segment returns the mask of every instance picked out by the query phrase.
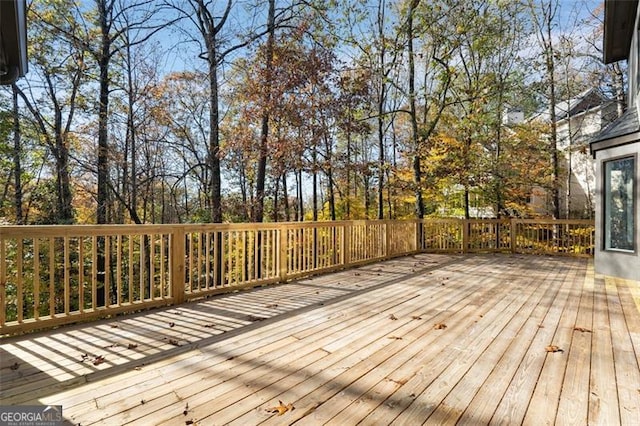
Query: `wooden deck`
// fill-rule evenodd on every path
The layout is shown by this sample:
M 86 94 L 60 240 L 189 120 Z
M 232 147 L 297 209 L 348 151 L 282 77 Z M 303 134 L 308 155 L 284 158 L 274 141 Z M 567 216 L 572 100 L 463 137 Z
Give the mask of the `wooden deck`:
M 140 425 L 297 424 L 369 425 L 460 424 L 575 424 L 638 425 L 640 420 L 640 283 L 594 277 L 590 260 L 526 255 L 446 255 L 422 254 L 286 284 L 239 292 L 179 306 L 1 340 L 0 404 L 62 404 L 64 417 L 72 424 Z M 271 413 L 281 400 L 284 414 Z M 559 346 L 560 352 L 546 352 L 548 345 Z

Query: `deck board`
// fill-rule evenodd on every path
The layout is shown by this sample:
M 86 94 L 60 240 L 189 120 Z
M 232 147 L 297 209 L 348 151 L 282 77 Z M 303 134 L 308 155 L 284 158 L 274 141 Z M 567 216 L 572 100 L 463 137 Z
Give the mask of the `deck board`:
M 634 424 L 640 416 L 640 309 L 637 303 L 640 283 L 594 276 L 591 260 L 520 255 L 444 255 L 426 254 L 397 259 L 285 284 L 234 293 L 172 307 L 0 340 L 0 404 L 60 404 L 66 419 L 72 424 L 197 424 L 276 425 L 291 424 L 366 425 L 399 424 Z M 279 416 L 269 411 L 281 401 L 296 408 Z M 544 347 L 554 343 L 564 352 L 547 353 Z M 95 366 L 90 360 L 100 354 L 106 362 Z

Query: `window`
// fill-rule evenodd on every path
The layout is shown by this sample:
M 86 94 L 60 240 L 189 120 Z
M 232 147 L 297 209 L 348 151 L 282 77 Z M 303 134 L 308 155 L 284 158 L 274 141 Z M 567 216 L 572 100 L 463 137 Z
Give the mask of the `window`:
M 634 221 L 635 207 L 634 189 L 635 157 L 629 157 L 604 162 L 604 246 L 605 250 L 635 251 L 635 225 Z

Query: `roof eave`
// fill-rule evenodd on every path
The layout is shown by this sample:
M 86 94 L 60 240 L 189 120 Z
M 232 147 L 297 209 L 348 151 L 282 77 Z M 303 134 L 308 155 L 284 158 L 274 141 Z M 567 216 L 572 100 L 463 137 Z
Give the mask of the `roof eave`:
M 604 32 L 604 62 L 607 64 L 623 60 L 628 58 L 635 22 L 638 0 L 605 0 L 605 7 Z

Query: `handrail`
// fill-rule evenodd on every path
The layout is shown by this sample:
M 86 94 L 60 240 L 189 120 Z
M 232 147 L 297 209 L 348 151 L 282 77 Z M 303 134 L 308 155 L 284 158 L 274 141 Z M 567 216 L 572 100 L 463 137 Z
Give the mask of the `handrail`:
M 424 252 L 453 252 L 457 253 L 502 252 L 588 256 L 593 254 L 594 222 L 573 220 L 426 219 L 399 221 L 388 220 L 374 221 L 300 222 L 292 223 L 116 225 L 0 226 L 0 334 L 12 334 L 167 305 L 172 305 L 222 292 L 289 280 L 400 256 Z

